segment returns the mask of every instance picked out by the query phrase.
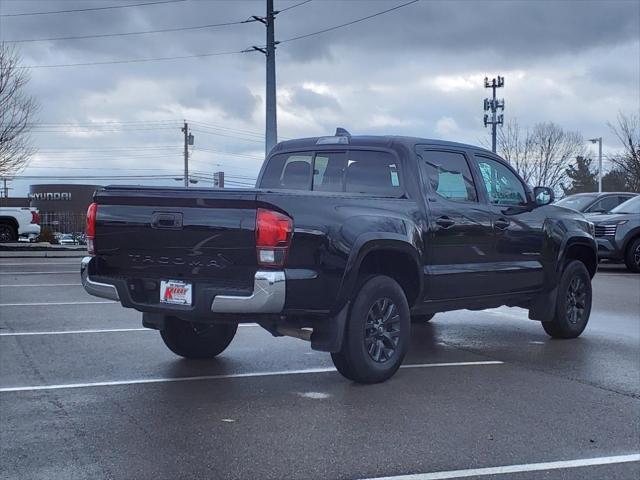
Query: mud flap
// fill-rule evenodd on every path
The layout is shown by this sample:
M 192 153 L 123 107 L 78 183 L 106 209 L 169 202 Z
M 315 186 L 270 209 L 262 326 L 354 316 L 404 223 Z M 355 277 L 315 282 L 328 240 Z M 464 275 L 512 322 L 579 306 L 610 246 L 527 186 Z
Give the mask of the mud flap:
M 552 291 L 542 293 L 535 297 L 530 303 L 528 318 L 534 320 L 543 321 L 552 321 L 555 315 L 557 292 L 557 287 L 550 290 Z
M 311 336 L 311 349 L 333 353 L 339 352 L 341 348 L 345 333 L 345 328 L 350 305 L 350 302 L 347 302 L 337 315 L 334 317 L 314 325 L 313 332 Z

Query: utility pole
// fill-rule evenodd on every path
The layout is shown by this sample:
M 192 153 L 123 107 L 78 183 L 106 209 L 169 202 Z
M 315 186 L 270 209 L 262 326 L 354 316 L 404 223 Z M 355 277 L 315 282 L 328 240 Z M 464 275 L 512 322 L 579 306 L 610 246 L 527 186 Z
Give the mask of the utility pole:
M 485 88 L 492 88 L 492 98 L 485 98 L 484 103 L 484 111 L 487 112 L 491 111 L 491 120 L 489 117 L 488 113 L 484 113 L 484 126 L 491 125 L 492 127 L 492 151 L 496 154 L 496 125 L 503 125 L 503 114 L 497 115 L 497 109 L 504 111 L 504 99 L 500 100 L 497 100 L 496 95 L 496 89 L 504 87 L 504 77 L 498 76 L 497 78 L 493 78 L 490 83 L 489 78 L 485 77 L 484 82 Z
M 258 51 L 264 54 L 266 58 L 266 111 L 265 152 L 265 157 L 277 143 L 277 111 L 276 88 L 276 75 L 275 52 L 276 46 L 274 28 L 275 17 L 278 12 L 274 11 L 274 4 L 273 0 L 266 0 L 267 5 L 266 12 L 266 17 L 251 16 L 254 19 L 262 23 L 266 26 L 266 48 L 261 48 L 253 45 L 253 50 Z
M 184 124 L 181 130 L 184 134 L 184 186 L 187 187 L 189 186 L 189 173 L 188 166 L 189 154 L 188 147 L 194 145 L 194 138 L 193 134 L 189 133 L 189 128 L 188 123 L 184 120 Z
M 598 193 L 602 192 L 602 137 L 600 137 L 596 138 L 590 139 L 590 142 L 594 144 L 597 142 L 599 144 L 598 155 Z
M 8 198 L 9 194 L 8 196 L 7 178 L 5 177 L 3 177 L 3 181 L 4 187 L 3 185 L 4 198 Z

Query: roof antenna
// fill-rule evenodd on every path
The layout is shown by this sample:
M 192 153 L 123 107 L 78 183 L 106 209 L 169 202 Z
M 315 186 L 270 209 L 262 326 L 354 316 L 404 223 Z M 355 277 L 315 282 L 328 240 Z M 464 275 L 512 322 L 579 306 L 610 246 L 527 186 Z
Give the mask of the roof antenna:
M 337 127 L 336 129 L 335 136 L 343 136 L 350 137 L 351 135 L 347 130 L 341 127 Z

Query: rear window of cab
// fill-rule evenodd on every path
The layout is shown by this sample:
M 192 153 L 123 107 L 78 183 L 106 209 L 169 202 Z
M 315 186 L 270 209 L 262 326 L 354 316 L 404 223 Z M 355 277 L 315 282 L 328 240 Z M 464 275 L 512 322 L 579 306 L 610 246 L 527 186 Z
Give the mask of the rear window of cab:
M 402 195 L 398 163 L 395 157 L 388 152 L 364 150 L 347 150 L 349 151 L 295 152 L 276 154 L 270 158 L 261 179 L 260 188 L 353 193 L 395 197 Z

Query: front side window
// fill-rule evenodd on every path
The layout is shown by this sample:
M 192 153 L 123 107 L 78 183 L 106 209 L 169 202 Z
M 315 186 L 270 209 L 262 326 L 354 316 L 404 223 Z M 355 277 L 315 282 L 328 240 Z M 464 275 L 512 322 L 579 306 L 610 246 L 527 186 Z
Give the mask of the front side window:
M 524 186 L 515 174 L 508 168 L 499 162 L 489 158 L 476 155 L 475 159 L 478 165 L 488 196 L 490 203 L 498 205 L 524 205 L 528 202 Z
M 477 195 L 470 169 L 467 163 L 465 156 L 461 153 L 431 150 L 423 150 L 418 152 L 423 161 L 426 168 L 427 177 L 432 191 L 438 195 L 449 200 L 456 201 L 464 201 L 473 202 L 477 201 Z
M 601 212 L 608 212 L 620 204 L 619 197 L 617 196 L 608 196 L 596 202 L 585 211 L 590 213 Z

